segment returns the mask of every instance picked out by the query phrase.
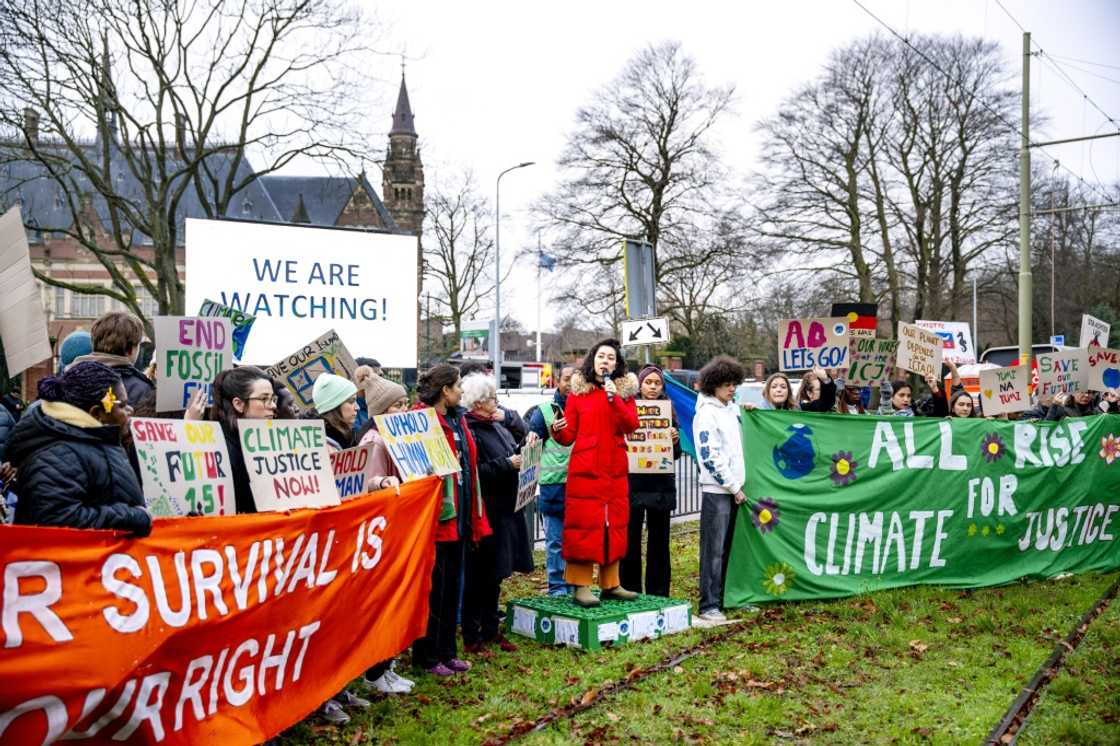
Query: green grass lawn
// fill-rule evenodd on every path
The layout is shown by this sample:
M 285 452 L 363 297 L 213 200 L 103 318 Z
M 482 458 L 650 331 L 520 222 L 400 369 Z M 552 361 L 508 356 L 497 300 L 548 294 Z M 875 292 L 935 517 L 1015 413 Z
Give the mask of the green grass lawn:
M 1120 600 L 1114 600 L 1107 610 L 1092 625 L 1080 645 L 1067 659 L 1060 674 L 1053 680 L 1040 699 L 1020 736 L 1019 743 L 1025 746 L 1049 744 L 1120 744 Z
M 476 667 L 466 676 L 450 681 L 419 675 L 413 696 L 379 699 L 344 728 L 317 725 L 312 719 L 286 733 L 283 741 L 294 744 L 327 743 L 478 744 L 573 704 L 595 700 L 600 690 L 718 634 L 730 633 L 678 665 L 640 680 L 572 716 L 563 716 L 520 741 L 529 744 L 639 743 L 978 743 L 985 737 L 1054 646 L 1116 576 L 1095 574 L 974 591 L 913 587 L 829 602 L 772 605 L 755 614 L 731 614 L 745 620 L 741 627 L 688 632 L 593 653 L 523 643 L 519 652 L 472 660 Z M 1094 625 L 1112 630 L 1084 642 L 1097 642 L 1098 653 L 1079 658 L 1079 673 L 1058 688 L 1060 705 L 1029 725 L 1040 734 L 1032 743 L 1063 742 L 1088 707 L 1099 721 L 1117 728 L 1117 604 Z M 696 524 L 686 524 L 673 538 L 673 596 L 694 600 L 698 573 Z M 543 570 L 504 583 L 504 596 L 511 598 L 539 593 L 545 585 Z M 1114 729 L 1104 737 L 1118 738 Z

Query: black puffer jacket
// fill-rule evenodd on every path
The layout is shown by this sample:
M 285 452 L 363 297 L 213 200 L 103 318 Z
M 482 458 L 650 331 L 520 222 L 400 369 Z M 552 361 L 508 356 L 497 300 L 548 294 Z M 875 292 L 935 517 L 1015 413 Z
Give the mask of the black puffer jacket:
M 120 442 L 120 430 L 115 426 L 93 426 L 94 420 L 80 410 L 67 404 L 45 403 L 30 409 L 21 419 L 13 432 L 7 455 L 18 472 L 18 501 L 15 518 L 17 524 L 124 530 L 139 536 L 147 535 L 151 528 L 151 517 L 146 509 L 142 491 Z
M 518 487 L 519 470 L 510 463 L 509 457 L 518 452 L 518 444 L 505 425 L 468 414 L 465 419 L 476 442 L 479 481 L 488 520 L 494 533 L 495 549 L 495 573 L 498 580 L 508 577 L 514 572 L 533 572 L 532 548 L 524 515 L 515 511 Z

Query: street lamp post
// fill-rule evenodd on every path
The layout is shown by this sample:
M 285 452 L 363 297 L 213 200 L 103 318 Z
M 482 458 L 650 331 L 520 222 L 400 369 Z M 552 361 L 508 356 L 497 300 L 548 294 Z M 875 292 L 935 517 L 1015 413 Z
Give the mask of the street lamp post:
M 502 382 L 501 375 L 501 307 L 500 302 L 501 284 L 500 261 L 500 185 L 502 177 L 511 171 L 530 166 L 535 164 L 531 161 L 517 164 L 506 169 L 499 174 L 496 181 L 495 221 L 495 327 L 492 344 L 492 350 L 493 366 L 497 385 L 500 389 Z

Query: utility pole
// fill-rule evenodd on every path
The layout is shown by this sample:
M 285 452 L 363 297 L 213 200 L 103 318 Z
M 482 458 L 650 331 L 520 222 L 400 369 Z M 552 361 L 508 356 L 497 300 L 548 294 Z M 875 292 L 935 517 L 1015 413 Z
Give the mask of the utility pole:
M 1020 365 L 1030 365 L 1032 346 L 1032 279 L 1030 255 L 1031 202 L 1029 122 L 1030 60 L 1030 32 L 1023 32 L 1022 90 L 1022 111 L 1020 167 L 1019 243 L 1020 247 L 1019 292 L 1019 331 Z
M 541 265 L 542 255 L 541 232 L 538 228 L 537 284 L 537 304 L 536 359 L 537 362 L 543 362 L 542 357 L 542 343 L 541 326 L 542 322 L 541 279 Z

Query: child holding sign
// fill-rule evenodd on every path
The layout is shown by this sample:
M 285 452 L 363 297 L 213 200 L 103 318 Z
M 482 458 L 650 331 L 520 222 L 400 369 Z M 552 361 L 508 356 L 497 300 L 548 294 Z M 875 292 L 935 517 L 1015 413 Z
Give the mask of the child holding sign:
M 244 366 L 220 372 L 213 384 L 213 405 L 208 419 L 221 423 L 224 435 L 226 439 L 234 485 L 235 500 L 237 513 L 253 513 L 257 512 L 243 453 L 237 423 L 238 419 L 274 419 L 278 400 L 274 392 L 272 380 L 256 367 Z

